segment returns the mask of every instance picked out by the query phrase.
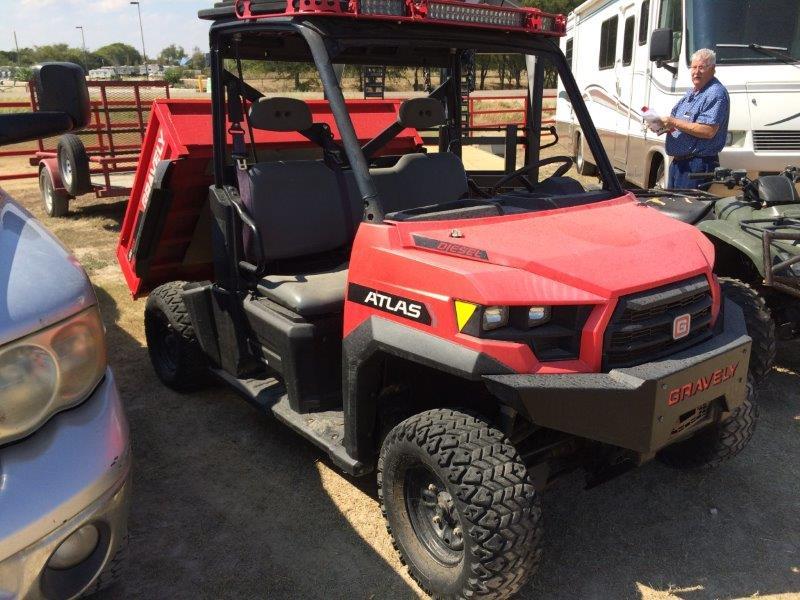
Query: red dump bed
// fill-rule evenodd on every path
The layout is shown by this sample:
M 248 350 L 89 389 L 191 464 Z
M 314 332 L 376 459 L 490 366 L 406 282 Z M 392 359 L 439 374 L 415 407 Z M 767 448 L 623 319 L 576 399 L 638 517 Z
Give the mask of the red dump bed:
M 165 281 L 211 279 L 213 275 L 211 256 L 211 227 L 207 188 L 213 183 L 211 101 L 165 99 L 154 102 L 121 231 L 117 252 L 118 260 L 133 296 L 137 298 Z M 348 100 L 347 104 L 358 137 L 363 145 L 396 120 L 401 100 Z M 317 150 L 315 145 L 297 132 L 259 131 L 254 132 L 260 160 L 293 159 L 310 156 Z M 417 130 L 407 128 L 382 151 L 387 154 L 402 154 L 414 151 L 423 144 Z M 329 123 L 335 139 L 339 140 L 340 136 L 327 102 L 323 100 L 307 101 L 315 121 Z M 151 200 L 159 205 L 158 215 L 147 210 Z

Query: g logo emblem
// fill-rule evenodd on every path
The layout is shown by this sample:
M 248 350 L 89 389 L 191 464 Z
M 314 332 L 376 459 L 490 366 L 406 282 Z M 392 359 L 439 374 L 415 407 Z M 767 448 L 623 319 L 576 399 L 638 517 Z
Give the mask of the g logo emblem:
M 673 320 L 672 336 L 674 340 L 677 340 L 686 337 L 691 331 L 691 314 L 685 314 L 677 317 Z

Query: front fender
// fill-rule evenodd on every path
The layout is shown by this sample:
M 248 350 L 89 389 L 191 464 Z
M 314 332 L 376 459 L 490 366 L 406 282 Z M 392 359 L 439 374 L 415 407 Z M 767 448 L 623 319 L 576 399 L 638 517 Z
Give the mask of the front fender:
M 735 249 L 743 254 L 751 261 L 762 277 L 765 276 L 764 268 L 762 239 L 758 236 L 745 232 L 738 223 L 716 220 L 707 220 L 699 223 L 697 227 L 714 243 L 721 242 Z

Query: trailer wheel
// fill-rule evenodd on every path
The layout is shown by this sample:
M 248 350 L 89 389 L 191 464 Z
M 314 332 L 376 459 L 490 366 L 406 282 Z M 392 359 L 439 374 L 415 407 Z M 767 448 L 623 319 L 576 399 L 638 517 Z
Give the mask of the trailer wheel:
M 64 186 L 68 193 L 73 196 L 78 196 L 92 191 L 88 154 L 84 145 L 80 138 L 73 134 L 64 134 L 59 140 L 57 150 L 58 164 Z
M 685 470 L 715 467 L 738 454 L 746 447 L 753 435 L 758 417 L 758 406 L 756 402 L 755 384 L 752 375 L 748 375 L 747 384 L 747 399 L 726 418 L 703 429 L 688 439 L 665 448 L 656 456 L 661 462 L 671 467 Z
M 581 175 L 588 176 L 592 176 L 597 174 L 596 166 L 586 161 L 583 148 L 582 137 L 580 133 L 576 134 L 575 153 L 575 164 L 577 172 Z
M 69 210 L 69 202 L 71 198 L 65 191 L 56 189 L 51 175 L 47 168 L 41 168 L 39 175 L 39 187 L 44 209 L 47 215 L 51 217 L 62 217 L 67 215 Z
M 145 333 L 151 362 L 158 376 L 165 385 L 179 392 L 186 392 L 200 388 L 207 382 L 208 374 L 207 361 L 197 339 L 189 316 L 180 294 L 185 282 L 174 281 L 162 285 L 153 290 L 148 298 L 145 309 Z
M 719 278 L 723 295 L 737 304 L 743 310 L 748 334 L 753 339 L 750 360 L 749 371 L 757 382 L 762 381 L 770 372 L 774 364 L 776 353 L 776 341 L 775 326 L 770 311 L 761 295 L 749 285 L 739 280 L 730 278 Z
M 542 528 L 539 501 L 525 466 L 514 448 L 501 432 L 479 418 L 456 410 L 435 409 L 410 417 L 393 428 L 383 443 L 378 464 L 378 492 L 388 531 L 401 559 L 420 586 L 435 597 L 458 598 L 505 598 L 516 592 L 537 569 L 542 553 Z

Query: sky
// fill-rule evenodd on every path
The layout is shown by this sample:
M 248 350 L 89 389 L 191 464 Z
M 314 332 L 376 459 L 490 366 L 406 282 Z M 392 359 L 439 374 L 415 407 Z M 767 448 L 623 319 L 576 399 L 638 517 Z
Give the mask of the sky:
M 83 26 L 87 50 L 91 51 L 108 44 L 118 42 L 129 44 L 141 52 L 142 46 L 137 10 L 128 0 L 0 0 L 0 50 L 14 50 L 14 30 L 20 48 L 62 43 L 81 48 L 81 32 L 75 26 Z M 198 46 L 205 52 L 208 48 L 208 30 L 210 22 L 197 19 L 198 10 L 212 7 L 214 0 L 140 0 L 145 47 L 148 57 L 153 58 L 165 47 L 173 43 L 182 46 L 189 55 L 193 47 Z

